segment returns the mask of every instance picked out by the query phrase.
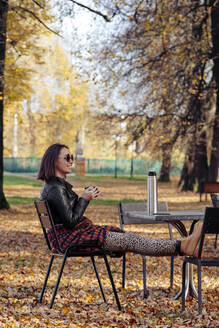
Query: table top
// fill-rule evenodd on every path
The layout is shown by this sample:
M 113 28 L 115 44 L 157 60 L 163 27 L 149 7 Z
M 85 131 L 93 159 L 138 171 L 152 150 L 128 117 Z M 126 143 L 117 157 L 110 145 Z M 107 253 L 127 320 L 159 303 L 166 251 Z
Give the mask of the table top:
M 128 211 L 123 214 L 126 218 L 126 224 L 132 224 L 157 223 L 166 222 L 186 220 L 188 221 L 195 220 L 200 220 L 204 219 L 204 215 L 205 211 L 203 210 L 185 210 L 181 211 L 171 211 L 159 213 L 153 214 L 155 215 L 150 215 L 149 213 L 141 211 Z

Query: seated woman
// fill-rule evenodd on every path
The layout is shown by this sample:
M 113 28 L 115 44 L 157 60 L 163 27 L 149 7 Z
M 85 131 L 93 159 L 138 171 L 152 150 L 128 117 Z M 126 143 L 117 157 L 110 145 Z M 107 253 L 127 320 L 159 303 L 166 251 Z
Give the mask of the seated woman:
M 100 196 L 100 192 L 98 188 L 94 186 L 90 186 L 85 188 L 80 198 L 72 189 L 72 185 L 66 181 L 66 175 L 72 171 L 73 157 L 70 153 L 69 148 L 65 145 L 57 143 L 50 146 L 46 151 L 42 159 L 37 178 L 46 181 L 41 191 L 41 200 L 47 200 L 52 214 L 58 236 L 62 249 L 74 245 L 80 245 L 87 242 L 94 242 L 100 247 L 109 253 L 122 252 L 131 252 L 143 255 L 161 256 L 184 255 L 194 255 L 195 251 L 200 239 L 202 224 L 196 223 L 193 234 L 182 240 L 172 240 L 152 239 L 144 237 L 140 235 L 121 231 L 119 228 L 110 226 L 101 226 L 93 224 L 89 219 L 84 216 L 84 212 L 92 199 L 96 199 Z M 54 237 L 50 231 L 48 231 L 48 237 L 53 242 L 53 246 L 57 247 L 54 242 Z

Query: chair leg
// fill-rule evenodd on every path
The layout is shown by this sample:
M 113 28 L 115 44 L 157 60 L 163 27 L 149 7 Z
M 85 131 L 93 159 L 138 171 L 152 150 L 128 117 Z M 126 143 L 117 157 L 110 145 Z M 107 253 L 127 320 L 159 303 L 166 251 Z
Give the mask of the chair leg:
M 174 287 L 173 286 L 173 282 L 174 268 L 174 256 L 171 256 L 171 263 L 170 267 L 171 265 L 170 276 L 170 288 Z
M 101 282 L 96 266 L 95 260 L 93 256 L 91 256 L 92 261 L 94 269 L 99 285 L 103 299 L 105 303 L 107 303 L 104 292 L 102 286 Z
M 65 264 L 67 258 L 66 254 L 65 254 L 63 259 L 61 267 L 59 273 L 57 281 L 55 287 L 52 297 L 49 308 L 51 309 L 53 305 L 54 301 L 57 291 L 60 281 L 62 274 Z
M 182 311 L 186 310 L 185 309 L 185 283 L 186 267 L 186 263 L 184 260 L 182 270 Z
M 201 265 L 199 262 L 197 267 L 198 273 L 198 313 L 201 314 L 202 314 L 202 297 L 201 282 Z
M 216 234 L 215 239 L 214 248 L 216 249 L 217 248 L 217 244 L 218 234 Z
M 147 296 L 146 281 L 146 257 L 144 256 L 142 256 L 143 273 L 143 298 L 145 299 Z
M 115 286 L 112 275 L 108 261 L 106 256 L 105 254 L 103 255 L 105 263 L 108 273 L 109 277 L 112 287 L 116 301 L 119 312 L 121 309 L 121 307 L 117 292 Z
M 39 303 L 42 303 L 43 296 L 47 285 L 48 278 L 50 273 L 54 258 L 54 255 L 52 255 L 50 261 L 47 271 L 47 272 L 44 282 L 41 293 Z
M 171 256 L 170 274 L 170 287 L 171 289 L 173 285 L 173 281 L 174 267 L 174 256 Z M 168 223 L 169 235 L 171 240 L 173 240 L 173 238 L 172 227 L 170 223 Z
M 123 255 L 122 271 L 122 288 L 125 288 L 125 281 L 126 267 L 126 254 Z

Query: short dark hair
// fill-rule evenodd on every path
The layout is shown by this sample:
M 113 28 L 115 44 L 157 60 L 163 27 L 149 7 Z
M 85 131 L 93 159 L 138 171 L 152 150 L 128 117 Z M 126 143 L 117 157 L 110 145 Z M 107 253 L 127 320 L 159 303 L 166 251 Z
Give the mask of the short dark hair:
M 55 177 L 55 164 L 58 157 L 62 148 L 66 148 L 69 149 L 66 145 L 58 143 L 54 144 L 53 144 L 50 146 L 48 148 L 45 152 L 42 158 L 39 171 L 37 177 L 37 179 L 49 181 L 52 177 Z

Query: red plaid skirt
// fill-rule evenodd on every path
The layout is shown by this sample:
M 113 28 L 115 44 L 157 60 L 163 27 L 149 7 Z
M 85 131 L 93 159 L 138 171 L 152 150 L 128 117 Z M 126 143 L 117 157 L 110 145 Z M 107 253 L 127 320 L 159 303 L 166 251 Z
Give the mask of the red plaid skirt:
M 119 228 L 111 226 L 104 226 L 94 225 L 91 220 L 85 217 L 81 217 L 80 220 L 74 228 L 70 229 L 65 227 L 61 224 L 55 225 L 57 236 L 61 247 L 63 251 L 68 247 L 73 246 L 81 245 L 90 242 L 102 248 L 104 244 L 106 236 L 106 231 L 118 232 L 122 233 L 123 231 Z M 47 232 L 48 237 L 52 244 L 55 249 L 59 249 L 52 229 L 49 229 Z

